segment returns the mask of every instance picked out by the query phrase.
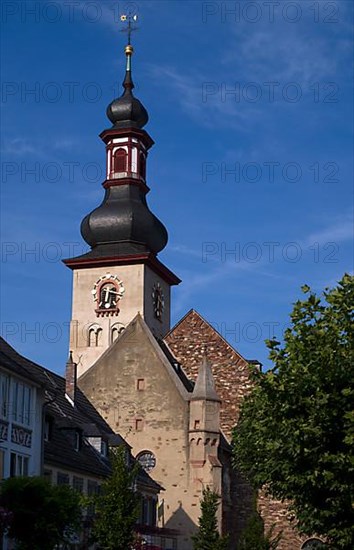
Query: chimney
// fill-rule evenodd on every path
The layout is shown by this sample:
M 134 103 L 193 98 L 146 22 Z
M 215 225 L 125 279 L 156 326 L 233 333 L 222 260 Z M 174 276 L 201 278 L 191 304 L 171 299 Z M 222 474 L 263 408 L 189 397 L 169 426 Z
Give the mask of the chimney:
M 66 383 L 65 390 L 66 396 L 73 406 L 75 403 L 76 392 L 77 382 L 77 364 L 73 361 L 72 352 L 71 350 L 70 353 L 69 358 L 66 364 Z

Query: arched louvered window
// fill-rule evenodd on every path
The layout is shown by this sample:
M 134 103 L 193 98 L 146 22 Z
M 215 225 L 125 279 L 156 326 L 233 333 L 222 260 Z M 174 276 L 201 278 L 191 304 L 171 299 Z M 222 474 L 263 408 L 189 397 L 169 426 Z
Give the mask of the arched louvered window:
M 120 148 L 115 152 L 114 157 L 114 172 L 117 173 L 127 172 L 127 153 L 124 149 Z
M 111 343 L 113 343 L 124 330 L 124 325 L 120 323 L 116 323 L 118 324 L 113 325 L 111 329 Z
M 98 325 L 94 325 L 89 328 L 88 333 L 88 346 L 91 347 L 96 347 L 102 344 L 102 328 Z

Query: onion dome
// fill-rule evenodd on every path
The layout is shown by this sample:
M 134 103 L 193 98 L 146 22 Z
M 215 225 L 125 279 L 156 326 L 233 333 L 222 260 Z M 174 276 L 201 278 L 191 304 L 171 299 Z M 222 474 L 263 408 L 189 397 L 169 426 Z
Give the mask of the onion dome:
M 154 142 L 142 127 L 148 122 L 148 113 L 138 99 L 133 97 L 132 90 L 134 86 L 131 77 L 131 56 L 134 51 L 130 43 L 125 49 L 127 61 L 125 78 L 123 84 L 124 94 L 109 105 L 107 113 L 114 127 L 104 131 L 100 136 L 106 144 L 107 158 L 107 178 L 103 185 L 105 189 L 105 195 L 102 203 L 84 218 L 81 224 L 81 233 L 83 238 L 91 247 L 90 257 L 102 258 L 143 254 L 157 254 L 166 246 L 168 239 L 167 229 L 150 210 L 146 200 L 146 195 L 149 190 L 146 184 L 146 162 L 148 150 Z
M 156 254 L 166 246 L 168 238 L 167 230 L 154 214 L 148 208 L 144 194 L 138 186 L 128 185 L 120 185 L 107 188 L 104 200 L 101 205 L 83 219 L 81 226 L 81 233 L 85 241 L 94 249 L 104 255 L 111 254 L 127 255 L 148 252 Z
M 107 108 L 107 116 L 112 123 L 114 128 L 124 128 L 129 127 L 138 128 L 142 128 L 148 123 L 148 114 L 145 108 L 139 100 L 135 98 L 132 92 L 134 86 L 131 73 L 131 57 L 133 53 L 133 48 L 130 44 L 125 47 L 126 59 L 126 72 L 123 84 L 124 91 L 121 97 L 113 100 Z

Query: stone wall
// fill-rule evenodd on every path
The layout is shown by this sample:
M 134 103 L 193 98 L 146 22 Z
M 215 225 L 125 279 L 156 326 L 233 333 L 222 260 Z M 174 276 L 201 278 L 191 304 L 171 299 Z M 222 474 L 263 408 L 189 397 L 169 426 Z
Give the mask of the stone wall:
M 221 421 L 221 427 L 228 441 L 231 440 L 232 430 L 237 421 L 242 400 L 251 389 L 250 371 L 247 361 L 224 340 L 222 336 L 195 311 L 191 310 L 168 334 L 165 339 L 169 346 L 187 374 L 192 379 L 196 379 L 198 368 L 205 347 L 212 368 L 217 393 L 222 400 L 220 417 Z M 258 501 L 259 510 L 265 523 L 266 531 L 275 523 L 277 532 L 282 531 L 284 536 L 277 550 L 300 550 L 303 541 L 289 523 L 288 518 L 288 512 L 286 506 L 261 494 Z M 253 510 L 254 503 L 253 492 L 250 486 L 237 471 L 232 474 L 233 525 L 236 538 L 240 534 Z
M 189 437 L 189 395 L 173 367 L 167 360 L 142 318 L 138 316 L 98 361 L 79 378 L 79 386 L 113 429 L 121 434 L 132 447 L 132 452 L 135 456 L 144 450 L 155 454 L 156 464 L 149 474 L 164 488 L 159 495 L 160 504 L 164 510 L 158 526 L 182 532 L 178 542 L 178 550 L 192 550 L 191 535 L 195 532 L 200 512 L 200 499 L 204 484 L 220 485 L 219 474 L 221 468 L 210 461 L 209 456 L 212 452 L 202 441 L 200 445 L 207 458 L 191 465 Z

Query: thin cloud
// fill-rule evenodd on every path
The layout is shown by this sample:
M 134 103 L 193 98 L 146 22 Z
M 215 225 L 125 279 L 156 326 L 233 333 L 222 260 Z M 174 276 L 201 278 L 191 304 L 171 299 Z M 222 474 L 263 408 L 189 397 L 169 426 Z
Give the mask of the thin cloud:
M 236 124 L 240 130 L 247 131 L 249 128 L 244 121 L 257 120 L 262 111 L 253 105 L 248 104 L 246 108 L 240 109 L 238 102 L 223 101 L 219 91 L 220 82 L 215 79 L 211 80 L 210 76 L 201 74 L 189 74 L 185 71 L 181 72 L 176 68 L 170 66 L 166 66 L 149 64 L 148 70 L 152 79 L 158 79 L 159 82 L 168 87 L 169 93 L 179 104 L 182 110 L 198 123 L 206 127 L 210 128 L 230 126 L 234 128 Z M 207 97 L 202 96 L 206 85 L 210 85 L 215 92 L 215 95 L 208 92 Z
M 354 236 L 354 227 L 352 219 L 345 219 L 337 222 L 326 227 L 323 230 L 310 234 L 305 241 L 307 246 L 314 243 L 318 243 L 321 245 L 331 242 L 337 243 L 352 240 Z

